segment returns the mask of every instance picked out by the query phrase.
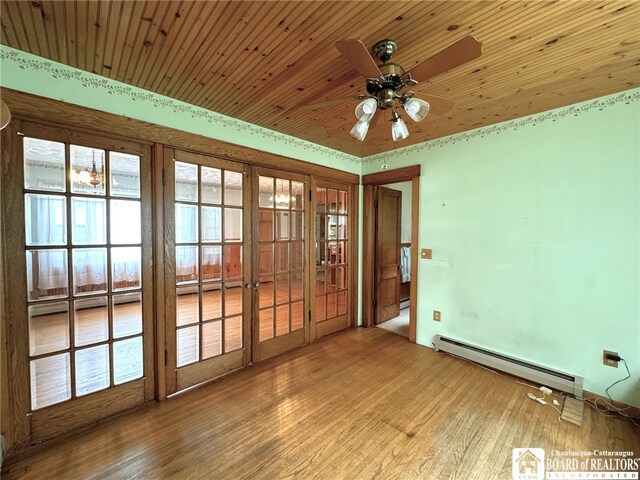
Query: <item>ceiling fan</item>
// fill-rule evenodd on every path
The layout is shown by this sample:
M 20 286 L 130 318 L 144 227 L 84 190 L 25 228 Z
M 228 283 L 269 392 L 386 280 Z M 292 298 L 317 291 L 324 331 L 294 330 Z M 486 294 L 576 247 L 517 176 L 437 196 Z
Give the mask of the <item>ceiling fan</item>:
M 366 80 L 366 93 L 312 104 L 304 106 L 305 109 L 318 109 L 355 100 L 361 100 L 355 111 L 358 121 L 350 132 L 352 136 L 358 140 L 363 141 L 373 120 L 377 122 L 376 109 L 385 110 L 391 109 L 392 137 L 395 142 L 408 137 L 408 129 L 396 111 L 396 105 L 402 106 L 409 117 L 417 122 L 423 120 L 430 111 L 440 116 L 452 108 L 454 101 L 431 95 L 420 94 L 424 99 L 414 97 L 416 93 L 406 89 L 428 80 L 458 66 L 480 57 L 482 44 L 474 36 L 466 36 L 438 53 L 407 71 L 400 65 L 390 61 L 397 50 L 397 45 L 393 40 L 387 39 L 376 42 L 371 51 L 382 63 L 378 66 L 362 42 L 354 39 L 337 41 L 336 46 L 341 53 Z

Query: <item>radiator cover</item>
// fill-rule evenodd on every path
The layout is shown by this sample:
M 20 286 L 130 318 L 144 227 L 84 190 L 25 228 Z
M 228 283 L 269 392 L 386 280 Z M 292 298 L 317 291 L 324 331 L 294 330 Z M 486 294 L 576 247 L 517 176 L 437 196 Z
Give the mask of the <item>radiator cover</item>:
M 442 336 L 436 335 L 434 339 L 435 350 L 446 352 L 485 366 L 497 370 L 528 380 L 536 384 L 546 386 L 557 391 L 563 391 L 582 399 L 583 391 L 583 378 L 569 373 L 561 372 L 539 365 L 525 361 L 479 347 Z

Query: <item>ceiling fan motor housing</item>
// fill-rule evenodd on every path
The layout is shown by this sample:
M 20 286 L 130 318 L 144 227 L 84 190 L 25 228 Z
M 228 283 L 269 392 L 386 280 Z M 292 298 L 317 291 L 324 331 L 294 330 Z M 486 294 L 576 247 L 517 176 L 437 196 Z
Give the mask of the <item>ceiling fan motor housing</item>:
M 382 109 L 394 108 L 394 101 L 399 90 L 406 86 L 402 79 L 405 72 L 402 66 L 394 63 L 386 63 L 379 66 L 381 72 L 383 76 L 378 78 L 368 79 L 366 84 L 367 92 L 378 99 L 378 107 Z

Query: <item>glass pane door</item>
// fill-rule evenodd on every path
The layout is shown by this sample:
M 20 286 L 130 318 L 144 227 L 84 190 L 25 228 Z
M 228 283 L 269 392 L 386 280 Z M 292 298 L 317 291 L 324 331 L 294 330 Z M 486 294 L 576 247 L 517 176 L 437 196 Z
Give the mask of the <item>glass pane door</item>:
M 315 336 L 320 337 L 346 328 L 350 325 L 349 310 L 349 263 L 351 246 L 349 240 L 349 185 L 339 186 L 318 180 L 315 191 L 315 303 L 314 319 L 315 323 Z
M 258 289 L 257 302 L 257 327 L 253 329 L 258 340 L 254 354 L 254 360 L 264 359 L 308 342 L 307 315 L 307 280 L 308 270 L 306 266 L 306 210 L 308 190 L 306 178 L 286 175 L 280 172 L 260 169 L 256 176 L 255 183 L 254 205 L 257 217 L 257 231 L 254 235 L 257 241 L 257 264 L 254 268 L 254 286 Z
M 127 390 L 135 389 L 139 394 L 129 407 L 142 403 L 153 387 L 153 363 L 145 360 L 145 352 L 151 354 L 151 309 L 143 284 L 150 281 L 150 237 L 143 234 L 143 211 L 148 217 L 150 210 L 148 179 L 141 174 L 151 168 L 139 153 L 128 153 L 110 150 L 107 146 L 92 144 L 80 145 L 26 135 L 23 140 L 25 251 L 26 280 L 31 421 L 33 438 L 45 438 L 64 431 L 54 428 L 56 412 L 80 411 L 92 403 L 109 403 L 109 394 L 116 398 Z M 92 422 L 111 413 L 108 407 L 101 412 L 99 408 L 83 421 L 81 413 L 75 416 L 73 427 Z M 150 380 L 150 385 L 145 385 L 144 376 Z
M 244 204 L 245 176 L 242 165 L 177 151 L 170 166 L 173 178 L 172 187 L 173 232 L 170 239 L 174 252 L 172 271 L 173 284 L 169 293 L 173 299 L 172 323 L 171 328 L 174 333 L 172 349 L 175 353 L 170 370 L 174 391 L 180 390 L 240 367 L 245 363 L 245 336 L 244 327 L 248 319 L 245 313 L 245 297 L 250 297 L 250 290 L 244 288 L 246 256 L 244 245 Z

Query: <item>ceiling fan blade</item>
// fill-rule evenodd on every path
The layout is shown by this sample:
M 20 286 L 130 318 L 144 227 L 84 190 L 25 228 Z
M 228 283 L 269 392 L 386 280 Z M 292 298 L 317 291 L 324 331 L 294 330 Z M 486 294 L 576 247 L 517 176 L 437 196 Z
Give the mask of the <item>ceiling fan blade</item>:
M 438 115 L 443 115 L 446 113 L 454 106 L 455 102 L 451 100 L 440 97 L 435 96 L 426 94 L 418 94 L 415 96 L 425 100 L 430 103 L 430 107 L 429 112 Z
M 428 59 L 412 68 L 409 72 L 412 78 L 420 82 L 428 80 L 458 66 L 480 57 L 482 53 L 482 43 L 472 36 L 466 36 Z
M 364 45 L 361 41 L 353 39 L 348 40 L 343 40 L 336 42 L 336 47 L 341 53 L 364 78 L 373 78 L 382 76 L 380 70 Z
M 335 105 L 356 101 L 365 97 L 358 95 L 353 96 L 344 97 L 325 101 L 311 104 L 307 104 L 299 108 L 312 110 L 319 109 Z

